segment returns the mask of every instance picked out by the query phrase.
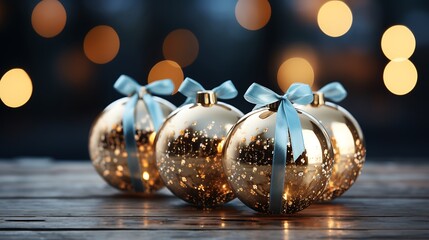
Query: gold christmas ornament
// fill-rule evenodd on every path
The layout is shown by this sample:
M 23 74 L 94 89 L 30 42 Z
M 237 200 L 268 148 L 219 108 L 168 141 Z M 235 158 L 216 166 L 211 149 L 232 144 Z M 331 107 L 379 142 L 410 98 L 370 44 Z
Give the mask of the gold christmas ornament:
M 264 101 L 273 102 L 264 107 L 260 108 L 249 113 L 239 120 L 229 133 L 224 145 L 224 166 L 229 182 L 237 196 L 245 205 L 259 212 L 279 214 L 288 214 L 296 212 L 308 207 L 311 203 L 319 198 L 325 188 L 331 174 L 333 159 L 332 147 L 326 131 L 315 118 L 303 111 L 294 109 L 291 103 L 295 97 L 288 103 L 282 101 L 289 97 L 290 90 L 282 97 L 269 90 L 254 83 L 245 94 L 246 100 L 256 104 L 264 104 Z M 261 102 L 249 100 L 249 95 L 268 95 L 265 93 L 276 95 L 275 99 L 282 99 L 278 102 L 268 99 Z M 304 147 L 301 151 L 295 153 L 292 147 L 299 139 L 300 134 L 302 136 Z M 301 127 L 294 128 L 296 123 L 290 123 L 295 120 L 300 122 Z M 278 165 L 273 161 L 278 161 L 279 155 L 284 165 Z M 278 136 L 285 138 L 284 146 Z M 290 89 L 304 84 L 293 84 Z M 287 120 L 288 124 L 278 123 L 283 120 Z M 254 85 L 259 89 L 250 91 Z M 279 174 L 280 178 L 275 177 L 274 173 Z M 307 84 L 307 86 L 311 97 L 311 90 Z M 283 110 L 286 104 L 289 109 Z M 284 155 L 279 154 L 283 150 Z
M 89 140 L 89 151 L 92 162 L 96 170 L 108 184 L 120 190 L 137 192 L 150 193 L 162 188 L 163 184 L 156 166 L 155 159 L 153 142 L 156 134 L 156 124 L 149 111 L 149 105 L 142 97 L 149 94 L 147 88 L 135 85 L 140 91 L 131 97 L 124 97 L 110 104 L 96 119 L 91 129 Z M 134 125 L 130 133 L 131 140 L 135 142 L 136 149 L 130 152 L 127 143 L 124 133 L 124 127 L 123 122 L 127 109 L 128 104 L 133 105 L 133 110 L 130 115 L 133 119 Z M 156 103 L 159 107 L 162 120 L 176 108 L 173 104 L 161 98 L 150 96 L 152 104 Z M 129 165 L 130 155 L 135 156 L 132 160 L 138 176 L 134 178 L 137 183 L 133 183 L 133 174 L 131 174 Z M 130 80 L 127 76 L 122 76 L 118 81 L 122 78 L 128 84 Z M 157 87 L 165 87 L 165 83 Z M 169 83 L 166 86 L 171 87 Z M 135 100 L 135 103 L 129 103 Z M 173 92 L 174 86 L 171 89 Z
M 235 97 L 237 93 L 232 83 L 228 81 L 211 91 L 204 90 L 201 85 L 191 79 L 187 78 L 182 84 L 178 91 L 188 97 L 187 104 L 172 113 L 165 121 L 158 133 L 155 141 L 157 165 L 163 181 L 168 189 L 179 198 L 200 208 L 209 209 L 225 203 L 235 198 L 234 194 L 228 183 L 222 167 L 222 142 L 231 128 L 243 114 L 233 106 L 217 101 L 217 97 L 227 99 Z
M 296 105 L 297 107 L 317 118 L 327 131 L 330 137 L 333 147 L 335 161 L 331 178 L 327 187 L 321 197 L 322 201 L 331 200 L 342 195 L 353 185 L 360 173 L 365 161 L 366 151 L 364 137 L 361 129 L 358 123 L 355 119 L 348 111 L 334 103 L 326 102 L 325 98 L 330 99 L 337 102 L 346 97 L 346 92 L 342 86 L 338 83 L 334 82 L 325 86 L 318 92 L 314 93 L 314 100 L 311 104 L 303 106 Z

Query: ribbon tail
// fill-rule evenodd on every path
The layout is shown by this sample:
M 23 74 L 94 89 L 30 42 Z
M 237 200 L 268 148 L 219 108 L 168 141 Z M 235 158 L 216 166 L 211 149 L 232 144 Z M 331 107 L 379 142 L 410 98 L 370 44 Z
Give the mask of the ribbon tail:
M 282 109 L 283 105 L 283 101 L 279 106 L 279 110 L 277 111 L 276 124 L 275 138 L 274 147 L 274 151 L 272 163 L 272 168 L 270 188 L 270 212 L 274 214 L 280 214 L 282 211 L 283 194 L 286 171 L 287 144 L 289 137 L 287 127 L 285 132 L 281 131 L 287 125 L 286 116 Z
M 134 94 L 130 99 L 125 106 L 123 117 L 123 129 L 125 141 L 125 147 L 128 154 L 127 161 L 130 174 L 131 183 L 133 187 L 136 192 L 144 192 L 144 187 L 141 180 L 141 171 L 139 159 L 138 157 L 137 146 L 135 138 L 135 118 L 134 114 L 136 105 L 138 100 L 138 94 Z
M 147 108 L 150 117 L 151 117 L 154 127 L 155 131 L 159 131 L 158 130 L 161 126 L 164 119 L 164 118 L 161 107 L 159 105 L 150 94 L 144 94 L 143 97 L 143 99 Z
M 285 110 L 287 118 L 287 123 L 289 127 L 291 146 L 292 148 L 293 158 L 295 162 L 301 155 L 305 150 L 304 140 L 303 139 L 302 128 L 299 117 L 297 111 L 290 102 L 286 102 Z

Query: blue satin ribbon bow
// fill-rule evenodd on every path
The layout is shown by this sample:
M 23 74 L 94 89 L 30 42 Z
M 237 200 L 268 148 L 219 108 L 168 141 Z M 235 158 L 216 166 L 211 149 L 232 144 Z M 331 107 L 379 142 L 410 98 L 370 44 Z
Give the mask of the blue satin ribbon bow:
M 182 106 L 190 103 L 195 103 L 196 99 L 197 92 L 201 91 L 205 91 L 204 87 L 199 83 L 196 81 L 192 79 L 187 77 L 183 82 L 179 88 L 178 91 L 180 92 L 188 98 L 185 101 L 182 105 Z M 224 99 L 231 99 L 236 97 L 238 93 L 238 92 L 233 84 L 231 80 L 228 80 L 223 83 L 217 87 L 212 89 L 211 91 L 215 93 L 217 98 Z
M 325 98 L 331 100 L 335 102 L 339 102 L 343 100 L 347 95 L 347 91 L 344 88 L 341 83 L 337 82 L 333 82 L 328 84 L 323 87 L 318 91 L 317 92 L 323 93 L 324 97 Z
M 253 83 L 245 93 L 244 98 L 251 103 L 257 104 L 257 106 L 266 105 L 280 101 L 276 118 L 276 124 L 274 148 L 271 179 L 270 190 L 270 212 L 276 214 L 280 214 L 282 210 L 282 202 L 284 186 L 286 161 L 287 155 L 287 146 L 290 133 L 290 140 L 294 162 L 296 161 L 305 150 L 304 142 L 302 132 L 302 128 L 298 113 L 291 103 L 308 104 L 313 101 L 313 94 L 311 88 L 307 84 L 293 83 L 284 95 L 279 95 L 267 88 L 255 83 Z
M 174 89 L 174 85 L 171 80 L 167 79 L 156 81 L 145 86 L 139 85 L 135 80 L 130 77 L 122 74 L 115 83 L 114 88 L 119 92 L 130 97 L 129 101 L 126 103 L 122 119 L 125 144 L 128 158 L 127 159 L 128 166 L 130 173 L 131 183 L 136 192 L 144 192 L 144 187 L 141 180 L 141 173 L 140 162 L 138 156 L 137 146 L 135 138 L 135 108 L 139 98 L 142 98 L 147 108 L 150 117 L 153 123 L 155 131 L 157 131 L 161 125 L 164 118 L 162 111 L 158 103 L 152 97 L 151 93 L 162 95 L 169 95 L 173 93 Z

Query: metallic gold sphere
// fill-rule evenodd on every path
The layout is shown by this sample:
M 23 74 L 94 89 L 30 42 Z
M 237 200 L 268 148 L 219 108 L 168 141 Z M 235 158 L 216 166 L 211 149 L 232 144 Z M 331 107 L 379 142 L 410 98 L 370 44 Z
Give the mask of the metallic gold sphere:
M 222 167 L 222 146 L 221 142 L 226 138 L 227 133 L 243 114 L 235 108 L 227 104 L 216 101 L 216 97 L 207 92 L 197 95 L 197 103 L 185 105 L 174 112 L 168 117 L 159 131 L 155 140 L 157 165 L 159 169 L 162 179 L 169 190 L 178 197 L 200 208 L 212 208 L 225 203 L 235 198 L 234 194 L 228 183 Z
M 265 107 L 254 111 L 242 117 L 230 132 L 224 146 L 224 165 L 229 182 L 239 199 L 247 206 L 257 211 L 269 213 L 270 188 L 275 136 L 275 131 L 287 131 L 287 129 L 276 129 L 276 120 L 277 110 Z M 282 203 L 282 213 L 293 213 L 308 207 L 311 203 L 319 198 L 325 188 L 331 174 L 333 159 L 332 147 L 326 131 L 315 118 L 302 111 L 298 111 L 301 124 L 306 152 L 294 162 L 289 142 L 287 148 L 286 172 Z
M 336 104 L 324 101 L 323 95 L 317 94 L 316 100 L 313 104 L 305 106 L 295 106 L 309 113 L 320 121 L 327 131 L 331 139 L 333 147 L 335 161 L 331 178 L 329 183 L 320 200 L 324 201 L 333 199 L 340 196 L 350 188 L 356 180 L 360 173 L 364 163 L 365 162 L 366 150 L 364 138 L 362 131 L 358 123 L 348 111 Z
M 130 174 L 128 167 L 127 158 L 128 154 L 125 147 L 125 143 L 122 125 L 123 112 L 127 103 L 130 98 L 126 97 L 118 100 L 109 105 L 97 118 L 94 123 L 91 130 L 89 140 L 89 151 L 92 162 L 96 170 L 107 183 L 118 189 L 126 191 L 135 191 L 131 183 Z M 153 142 L 155 137 L 154 125 L 149 115 L 145 104 L 142 99 L 139 99 L 135 108 L 135 138 L 138 150 L 138 157 L 140 161 L 141 173 L 141 178 L 144 188 L 144 193 L 151 193 L 163 187 L 155 161 Z M 167 101 L 157 97 L 153 97 L 159 104 L 165 117 L 174 110 L 175 106 Z

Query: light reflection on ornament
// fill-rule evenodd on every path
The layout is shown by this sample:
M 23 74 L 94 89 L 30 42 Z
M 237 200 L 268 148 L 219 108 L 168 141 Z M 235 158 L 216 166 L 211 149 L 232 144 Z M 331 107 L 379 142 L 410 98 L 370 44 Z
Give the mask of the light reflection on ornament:
M 306 129 L 303 129 L 302 132 L 304 139 L 309 139 L 306 143 L 306 151 L 308 156 L 317 156 L 318 153 L 322 152 L 321 146 L 319 142 L 318 137 L 314 132 L 314 131 Z
M 333 122 L 331 125 L 331 129 L 336 139 L 335 140 L 336 142 L 347 143 L 354 143 L 354 138 L 349 128 L 346 124 L 337 122 Z M 338 144 L 338 151 L 342 153 L 354 153 L 355 150 L 354 145 Z
M 149 176 L 150 177 L 148 172 L 145 171 L 142 176 L 144 180 L 149 180 Z

